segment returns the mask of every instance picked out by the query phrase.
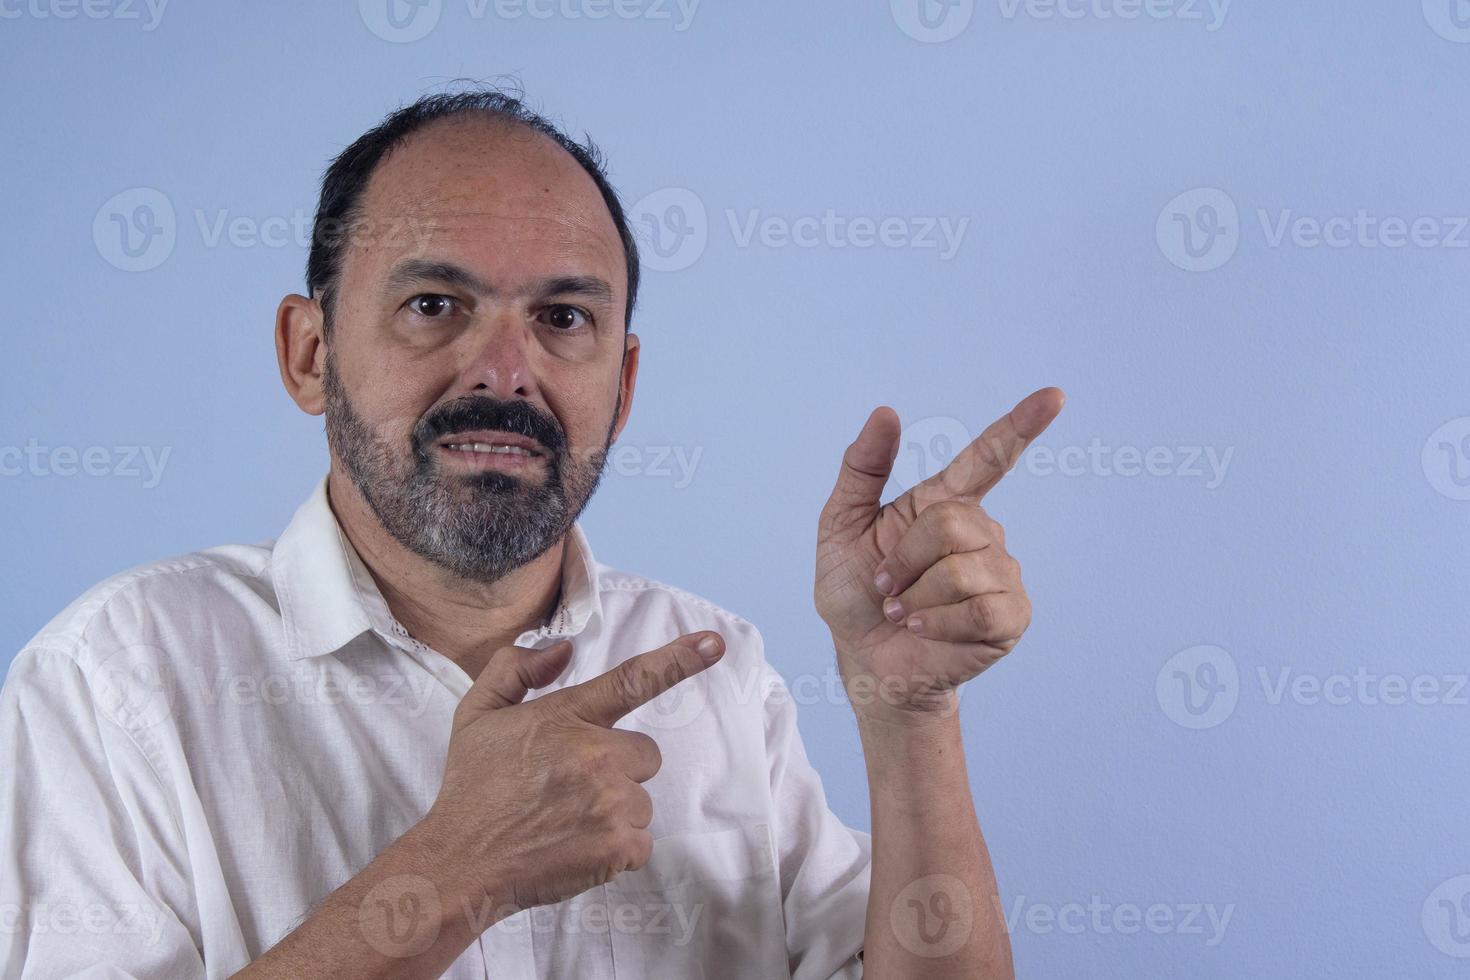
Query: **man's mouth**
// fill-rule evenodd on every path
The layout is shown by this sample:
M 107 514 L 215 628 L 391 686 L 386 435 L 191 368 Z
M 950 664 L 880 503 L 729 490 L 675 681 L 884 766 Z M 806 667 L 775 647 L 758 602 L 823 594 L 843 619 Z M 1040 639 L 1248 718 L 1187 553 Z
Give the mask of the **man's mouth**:
M 454 434 L 440 439 L 437 445 L 451 458 L 480 469 L 519 470 L 533 465 L 533 461 L 546 455 L 538 442 L 525 436 L 509 433 L 489 431 L 478 431 Z
M 437 441 L 441 447 L 462 451 L 508 453 L 538 456 L 543 454 L 542 448 L 536 440 L 517 434 L 492 430 L 477 430 L 448 435 Z
M 524 456 L 534 456 L 539 454 L 518 446 L 477 443 L 450 443 L 444 444 L 447 449 L 456 451 L 482 453 L 509 454 Z

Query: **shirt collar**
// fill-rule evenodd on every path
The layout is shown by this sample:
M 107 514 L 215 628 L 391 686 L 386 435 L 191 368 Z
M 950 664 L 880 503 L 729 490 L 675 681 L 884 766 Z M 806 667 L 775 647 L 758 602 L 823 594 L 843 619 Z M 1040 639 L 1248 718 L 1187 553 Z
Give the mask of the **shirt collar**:
M 293 661 L 335 652 L 370 629 L 389 639 L 408 635 L 392 615 L 376 583 L 343 532 L 328 501 L 327 478 L 323 476 L 272 547 L 272 574 L 283 621 L 286 658 Z M 531 637 L 577 635 L 601 612 L 595 559 L 580 523 L 574 523 L 565 538 L 560 598 L 546 625 L 530 632 Z

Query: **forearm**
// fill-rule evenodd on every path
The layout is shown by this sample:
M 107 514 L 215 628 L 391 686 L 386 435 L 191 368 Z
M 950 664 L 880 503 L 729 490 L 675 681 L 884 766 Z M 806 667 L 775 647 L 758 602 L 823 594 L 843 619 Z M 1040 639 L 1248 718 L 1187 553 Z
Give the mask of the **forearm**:
M 919 716 L 905 709 L 859 712 L 859 725 L 870 787 L 873 863 L 865 932 L 864 971 L 874 977 L 977 978 L 1013 978 L 1012 958 L 992 866 L 976 817 L 968 781 L 959 720 L 955 711 Z
M 301 925 L 234 977 L 238 980 L 294 980 L 301 977 L 377 980 L 415 980 L 440 977 L 484 929 L 514 910 L 492 899 L 480 886 L 460 879 L 455 871 L 456 855 L 427 822 L 420 822 L 382 852 L 369 865 L 322 901 Z

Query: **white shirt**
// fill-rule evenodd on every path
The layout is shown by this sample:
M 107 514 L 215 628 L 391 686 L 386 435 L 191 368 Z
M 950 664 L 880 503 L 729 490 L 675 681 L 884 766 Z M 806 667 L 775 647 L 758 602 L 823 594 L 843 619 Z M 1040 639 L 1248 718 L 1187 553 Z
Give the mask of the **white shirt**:
M 457 664 L 413 639 L 395 618 L 329 508 L 323 479 L 275 543 L 219 547 L 135 568 L 95 585 L 58 615 L 15 658 L 0 696 L 0 977 L 221 978 L 238 971 L 294 929 L 312 908 L 424 816 L 439 790 L 454 708 L 473 681 Z M 594 677 L 620 661 L 695 630 L 718 630 L 728 643 L 724 660 L 630 715 L 617 726 L 650 733 L 662 748 L 663 768 L 646 786 L 655 804 L 649 864 L 559 905 L 523 911 L 484 931 L 444 977 L 657 979 L 859 977 L 872 842 L 831 813 L 797 731 L 794 705 L 783 681 L 765 661 L 761 636 L 751 623 L 690 593 L 596 563 L 578 525 L 564 548 L 562 599 L 548 626 L 522 634 L 517 644 L 541 647 L 572 636 L 574 657 L 564 676 L 531 697 Z

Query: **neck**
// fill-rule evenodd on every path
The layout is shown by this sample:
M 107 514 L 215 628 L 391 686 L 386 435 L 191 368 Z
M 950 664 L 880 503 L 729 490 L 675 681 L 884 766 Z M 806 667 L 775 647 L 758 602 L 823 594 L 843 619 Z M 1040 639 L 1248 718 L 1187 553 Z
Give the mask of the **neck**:
M 521 633 L 545 625 L 559 598 L 565 535 L 543 554 L 492 583 L 464 580 L 406 548 L 387 532 L 351 480 L 334 466 L 328 476 L 328 498 L 332 509 L 347 538 L 372 575 L 392 613 L 414 638 L 458 663 L 473 679 L 496 649 L 513 644 Z

